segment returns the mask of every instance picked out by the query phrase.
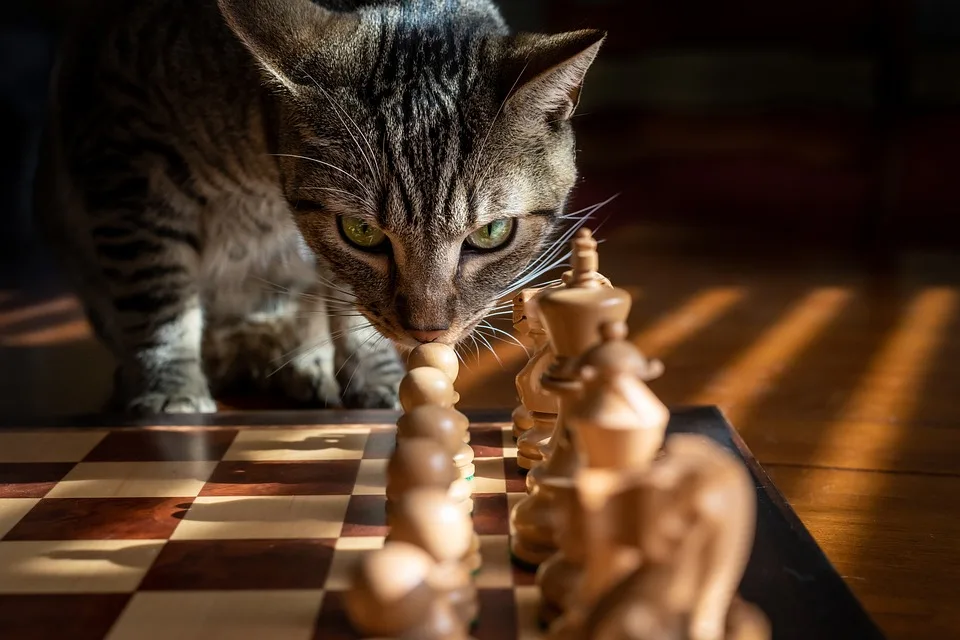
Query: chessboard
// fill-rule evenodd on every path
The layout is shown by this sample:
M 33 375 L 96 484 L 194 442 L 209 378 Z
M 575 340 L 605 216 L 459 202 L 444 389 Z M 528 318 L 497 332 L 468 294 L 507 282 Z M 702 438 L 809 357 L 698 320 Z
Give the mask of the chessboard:
M 343 607 L 349 567 L 364 554 L 383 545 L 386 528 L 385 468 L 395 444 L 397 414 L 382 412 L 306 412 L 221 414 L 189 417 L 166 416 L 144 423 L 100 419 L 0 428 L 0 638 L 7 640 L 89 640 L 216 639 L 331 640 L 356 638 Z M 755 482 L 758 504 L 753 552 L 741 584 L 741 595 L 768 614 L 776 640 L 871 640 L 883 637 L 731 426 L 715 408 L 673 409 L 667 433 L 699 433 L 735 453 Z M 526 493 L 508 412 L 468 413 L 475 463 L 473 524 L 481 542 L 482 568 L 475 576 L 481 614 L 472 636 L 478 640 L 542 639 L 537 619 L 538 595 L 534 573 L 512 564 L 509 549 L 509 510 Z

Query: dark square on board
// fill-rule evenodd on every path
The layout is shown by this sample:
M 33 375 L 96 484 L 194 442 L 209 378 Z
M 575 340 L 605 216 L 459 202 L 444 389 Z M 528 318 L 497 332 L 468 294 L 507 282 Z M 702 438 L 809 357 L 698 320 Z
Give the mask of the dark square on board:
M 0 597 L 0 639 L 59 640 L 68 637 L 72 640 L 102 640 L 119 617 L 130 598 L 130 594 L 13 594 Z
M 303 495 L 348 495 L 352 492 L 360 466 L 360 460 L 326 460 L 303 462 L 247 461 L 224 461 L 219 464 L 201 491 L 200 496 L 280 496 Z
M 381 495 L 356 495 L 351 497 L 344 520 L 341 537 L 369 537 L 386 536 L 388 532 L 386 513 L 386 497 Z
M 87 456 L 85 462 L 172 461 L 209 461 L 220 460 L 232 443 L 238 431 L 234 429 L 211 429 L 195 430 L 159 429 L 151 429 L 123 431 L 114 431 L 105 436 Z
M 165 539 L 170 536 L 191 504 L 192 498 L 152 498 L 78 498 L 42 499 L 5 535 L 4 540 L 38 541 L 61 540 L 86 540 Z
M 42 498 L 74 467 L 74 463 L 0 463 L 0 498 Z
M 248 590 L 321 589 L 325 584 L 333 555 L 335 540 L 307 540 L 285 539 L 251 540 L 233 540 L 171 541 L 166 544 L 140 585 L 140 590 Z

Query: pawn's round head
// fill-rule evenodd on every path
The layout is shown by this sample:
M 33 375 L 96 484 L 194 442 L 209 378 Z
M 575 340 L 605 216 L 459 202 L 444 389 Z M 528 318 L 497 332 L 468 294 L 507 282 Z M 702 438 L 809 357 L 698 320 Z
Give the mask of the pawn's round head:
M 440 343 L 426 343 L 420 345 L 411 352 L 408 358 L 408 370 L 424 367 L 431 367 L 442 371 L 451 381 L 455 381 L 459 374 L 459 360 L 453 347 Z
M 435 562 L 432 557 L 422 549 L 412 544 L 397 541 L 388 543 L 383 548 L 366 553 L 353 568 L 351 586 L 345 595 L 345 605 L 351 621 L 365 634 L 384 637 L 394 637 L 415 624 L 425 616 L 434 598 L 432 590 L 426 582 Z
M 468 552 L 472 541 L 473 527 L 471 517 L 442 490 L 425 488 L 408 491 L 399 499 L 391 513 L 391 528 L 389 540 L 414 544 L 424 549 L 438 562 L 459 561 Z
M 453 406 L 455 399 L 455 392 L 453 384 L 448 376 L 442 370 L 432 367 L 419 367 L 409 371 L 402 380 L 399 389 L 400 400 L 404 412 L 409 412 L 421 405 L 430 404 L 449 408 Z

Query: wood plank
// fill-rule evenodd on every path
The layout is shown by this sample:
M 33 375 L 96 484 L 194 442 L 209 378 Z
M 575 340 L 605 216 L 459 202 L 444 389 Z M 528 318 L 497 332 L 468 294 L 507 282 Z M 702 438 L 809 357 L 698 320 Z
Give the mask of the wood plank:
M 891 640 L 946 639 L 960 637 L 960 588 L 957 581 L 960 565 L 960 478 L 827 469 L 805 469 L 766 464 L 765 468 L 829 558 Z

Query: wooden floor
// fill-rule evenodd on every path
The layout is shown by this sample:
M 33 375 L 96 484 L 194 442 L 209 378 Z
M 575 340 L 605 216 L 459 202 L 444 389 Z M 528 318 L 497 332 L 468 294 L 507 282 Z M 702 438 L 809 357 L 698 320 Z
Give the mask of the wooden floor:
M 800 245 L 767 244 L 745 239 L 693 236 L 628 226 L 611 233 L 602 247 L 601 270 L 636 297 L 630 325 L 636 343 L 649 355 L 663 359 L 668 371 L 652 388 L 670 405 L 711 403 L 721 406 L 859 597 L 891 638 L 908 640 L 960 638 L 960 407 L 956 400 L 960 366 L 960 257 L 906 253 L 882 264 L 861 261 L 842 252 L 814 253 Z M 0 292 L 0 409 L 6 414 L 59 414 L 94 410 L 106 395 L 111 371 L 108 358 L 92 339 L 74 300 L 51 286 L 13 284 Z M 516 404 L 512 378 L 526 359 L 521 349 L 498 342 L 496 358 L 487 351 L 469 360 L 458 384 L 465 407 L 502 407 Z

